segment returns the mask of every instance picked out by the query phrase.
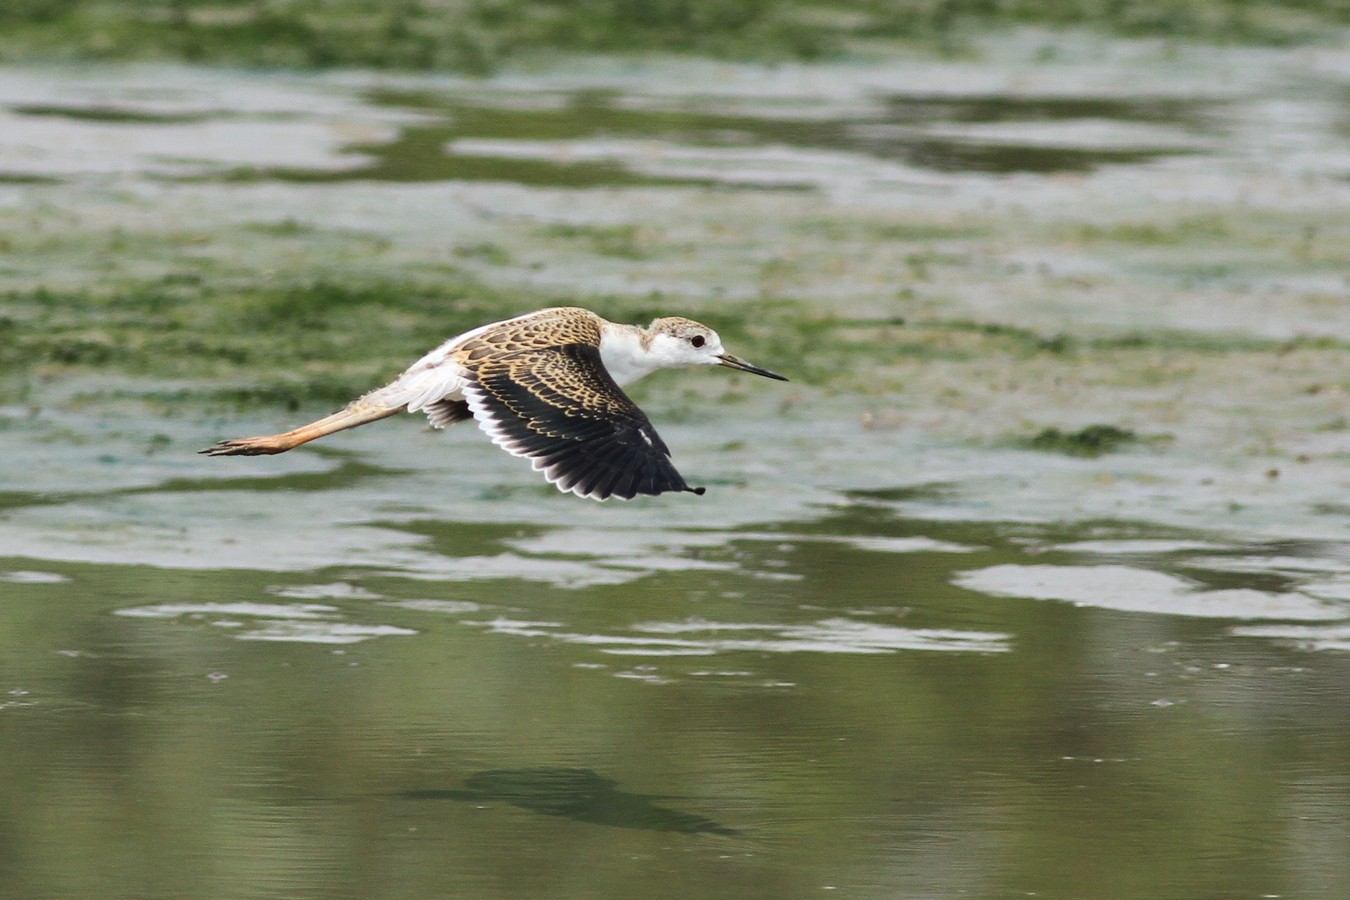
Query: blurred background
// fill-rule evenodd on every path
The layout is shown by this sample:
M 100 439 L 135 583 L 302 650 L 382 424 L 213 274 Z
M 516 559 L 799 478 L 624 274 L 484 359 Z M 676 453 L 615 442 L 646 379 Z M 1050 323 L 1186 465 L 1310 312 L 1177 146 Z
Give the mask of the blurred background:
M 0 6 L 0 762 L 0 895 L 146 897 L 974 896 L 1342 898 L 1350 873 L 1350 7 L 1342 2 L 483 2 L 8 0 Z M 632 387 L 686 478 L 709 492 L 598 504 L 561 494 L 467 423 L 441 433 L 401 416 L 272 458 L 210 459 L 195 452 L 219 439 L 278 431 L 329 413 L 464 329 L 549 305 L 581 305 L 622 323 L 685 314 L 718 328 L 729 350 L 791 378 L 787 385 L 723 371 L 664 371 Z
M 823 3 L 782 0 L 601 0 L 518 2 L 508 0 L 173 0 L 9 0 L 0 16 L 6 27 L 2 47 L 7 60 L 170 60 L 231 65 L 321 68 L 337 66 L 485 74 L 534 54 L 662 52 L 763 63 L 840 58 L 872 48 L 884 54 L 898 48 L 959 50 L 976 31 L 1032 26 L 1089 28 L 1122 36 L 1289 45 L 1323 37 L 1328 29 L 1344 27 L 1350 14 L 1343 0 L 841 0 Z

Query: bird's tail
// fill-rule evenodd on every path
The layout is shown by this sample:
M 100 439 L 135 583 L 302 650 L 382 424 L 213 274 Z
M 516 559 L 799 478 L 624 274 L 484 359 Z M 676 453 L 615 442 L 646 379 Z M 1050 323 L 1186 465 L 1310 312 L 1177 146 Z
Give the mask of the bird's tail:
M 336 432 L 356 427 L 391 416 L 403 411 L 406 405 L 390 406 L 374 402 L 368 397 L 362 397 L 338 412 L 297 428 L 278 434 L 221 441 L 198 452 L 213 456 L 244 455 L 270 455 L 285 452 L 300 445 Z

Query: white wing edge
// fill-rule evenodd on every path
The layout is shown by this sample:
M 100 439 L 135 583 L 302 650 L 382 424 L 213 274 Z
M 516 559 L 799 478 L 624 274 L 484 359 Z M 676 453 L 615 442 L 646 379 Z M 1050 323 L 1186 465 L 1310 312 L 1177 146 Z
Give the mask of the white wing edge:
M 486 404 L 481 389 L 469 384 L 463 388 L 463 395 L 479 427 L 490 439 L 493 443 L 513 456 L 529 459 L 534 470 L 542 473 L 548 483 L 552 484 L 561 492 L 574 494 L 581 497 L 601 502 L 611 498 L 598 496 L 593 492 L 583 492 L 576 486 L 565 488 L 559 482 L 562 474 L 557 472 L 555 467 L 548 466 L 544 461 L 521 450 L 517 443 L 507 434 L 500 419 Z

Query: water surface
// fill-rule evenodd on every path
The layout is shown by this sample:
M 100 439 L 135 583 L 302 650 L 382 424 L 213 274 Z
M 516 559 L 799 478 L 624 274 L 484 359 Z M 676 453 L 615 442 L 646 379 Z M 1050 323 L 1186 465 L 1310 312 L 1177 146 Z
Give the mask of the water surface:
M 1009 35 L 970 59 L 773 68 L 599 61 L 478 81 L 139 69 L 53 75 L 13 69 L 0 82 L 4 406 L 0 408 L 0 880 L 13 896 L 903 896 L 1238 896 L 1340 897 L 1350 874 L 1350 539 L 1345 209 L 1344 68 L 1333 54 L 1071 41 L 1047 58 L 1038 39 Z M 598 505 L 561 495 L 466 425 L 441 435 L 399 418 L 273 459 L 206 459 L 193 452 L 217 439 L 293 426 L 388 376 L 459 327 L 553 302 L 576 302 L 626 320 L 678 311 L 716 323 L 732 350 L 793 378 L 786 386 L 720 372 L 661 373 L 635 389 L 689 480 L 709 493 Z

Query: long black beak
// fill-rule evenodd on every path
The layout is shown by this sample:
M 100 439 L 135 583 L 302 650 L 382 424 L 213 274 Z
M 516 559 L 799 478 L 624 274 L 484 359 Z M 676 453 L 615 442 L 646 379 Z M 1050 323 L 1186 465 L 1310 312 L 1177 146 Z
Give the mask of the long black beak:
M 753 365 L 746 361 L 729 354 L 719 355 L 720 365 L 784 382 L 789 381 L 786 377 Z

